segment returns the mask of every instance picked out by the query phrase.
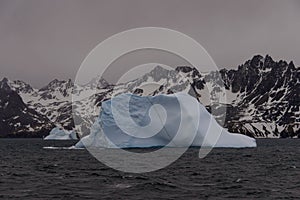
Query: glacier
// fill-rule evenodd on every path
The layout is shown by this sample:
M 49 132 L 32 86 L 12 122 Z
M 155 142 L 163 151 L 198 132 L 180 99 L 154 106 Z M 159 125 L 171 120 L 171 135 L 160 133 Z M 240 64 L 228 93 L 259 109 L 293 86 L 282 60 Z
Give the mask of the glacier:
M 233 148 L 256 147 L 256 139 L 241 134 L 231 133 L 221 127 L 210 113 L 206 109 L 206 108 L 193 97 L 186 93 L 180 92 L 167 95 L 163 94 L 155 96 L 139 96 L 132 94 L 121 94 L 103 102 L 102 101 L 100 114 L 96 119 L 90 130 L 90 134 L 82 138 L 75 146 L 77 148 L 87 148 L 91 147 L 106 148 L 136 148 L 159 147 L 165 146 L 170 147 L 186 147 L 193 146 L 198 147 L 202 146 L 213 147 L 229 147 Z
M 75 131 L 70 131 L 57 127 L 53 128 L 50 132 L 49 135 L 44 138 L 44 140 L 76 140 L 78 139 Z

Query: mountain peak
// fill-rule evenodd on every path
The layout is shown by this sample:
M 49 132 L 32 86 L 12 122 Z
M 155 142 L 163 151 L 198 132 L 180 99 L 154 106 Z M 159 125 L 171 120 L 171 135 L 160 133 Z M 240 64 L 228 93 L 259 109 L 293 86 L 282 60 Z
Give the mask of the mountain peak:
M 23 81 L 20 80 L 17 80 L 10 82 L 11 89 L 12 88 L 19 93 L 21 92 L 22 93 L 30 93 L 34 91 L 34 89 L 27 83 Z
M 264 62 L 264 66 L 267 68 L 271 68 L 275 62 L 272 58 L 272 57 L 267 54 L 265 57 Z
M 295 70 L 296 68 L 293 62 L 294 61 L 290 61 L 290 63 L 288 65 L 289 69 Z
M 92 77 L 91 81 L 84 85 L 82 86 L 88 86 L 92 88 L 102 89 L 108 87 L 110 85 L 102 76 L 98 76 L 93 78 Z
M 159 65 L 156 66 L 149 72 L 152 73 L 164 71 L 166 71 L 168 70 Z
M 156 81 L 160 80 L 163 77 L 167 77 L 167 75 L 168 75 L 170 71 L 169 70 L 164 68 L 159 65 L 157 65 L 157 66 L 153 68 L 150 72 L 146 73 L 143 77 L 145 78 L 150 76 L 151 77 Z
M 258 54 L 259 55 L 255 55 L 250 59 L 245 62 L 245 63 L 238 66 L 238 70 L 243 70 L 243 71 L 251 68 L 252 69 L 256 70 L 257 69 L 261 69 L 263 70 L 275 68 L 281 68 L 281 69 L 286 67 L 289 66 L 289 68 L 294 69 L 296 68 L 293 62 L 292 61 L 289 63 L 284 60 L 276 61 L 274 61 L 272 57 L 268 54 L 264 57 L 263 56 Z
M 250 61 L 250 66 L 254 68 L 261 66 L 260 65 L 260 63 L 263 58 L 262 56 L 258 55 L 256 56 L 254 56 Z
M 8 82 L 8 78 L 4 77 L 0 82 Z
M 265 59 L 267 59 L 273 61 L 272 57 L 268 54 L 266 54 Z
M 73 83 L 71 79 L 66 80 L 68 81 L 64 80 L 61 80 L 55 79 L 53 80 L 47 85 L 40 89 L 40 91 L 42 91 L 54 89 L 60 87 L 62 87 L 64 84 L 66 88 L 68 88 L 73 87 Z
M 9 81 L 5 76 L 0 82 L 0 89 L 2 89 L 6 91 L 11 91 L 12 90 L 8 83 Z
M 177 66 L 176 69 L 176 71 L 180 71 L 184 73 L 187 73 L 193 70 L 195 68 L 188 66 Z

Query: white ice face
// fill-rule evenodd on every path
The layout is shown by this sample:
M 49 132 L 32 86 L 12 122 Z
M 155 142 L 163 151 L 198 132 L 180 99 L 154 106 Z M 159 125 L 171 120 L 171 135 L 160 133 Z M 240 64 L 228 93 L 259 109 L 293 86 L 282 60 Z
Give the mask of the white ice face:
M 44 138 L 44 140 L 71 140 L 75 139 L 74 140 L 78 139 L 75 132 L 73 131 L 69 131 L 64 129 L 58 128 L 60 127 L 56 127 L 54 128 L 50 131 L 49 135 Z
M 76 144 L 78 148 L 86 147 L 123 148 L 148 147 L 161 146 L 180 147 L 197 146 L 241 148 L 242 147 L 256 147 L 256 140 L 244 135 L 230 133 L 221 127 L 203 105 L 196 101 L 194 97 L 184 93 L 177 93 L 169 95 L 162 95 L 142 97 L 129 94 L 123 94 L 102 103 L 101 113 L 95 123 L 92 127 L 89 135 Z M 127 134 L 128 130 L 138 126 L 141 133 L 139 138 L 139 131 L 134 131 L 134 134 Z M 161 107 L 165 110 L 162 113 Z M 113 110 L 117 107 L 117 112 Z M 147 128 L 151 125 L 152 129 Z M 112 103 L 116 100 L 116 104 Z M 152 105 L 156 105 L 155 109 Z M 177 129 L 181 129 L 180 133 Z M 154 115 L 155 110 L 158 110 Z M 155 129 L 155 134 L 152 133 Z M 161 118 L 159 121 L 157 118 Z

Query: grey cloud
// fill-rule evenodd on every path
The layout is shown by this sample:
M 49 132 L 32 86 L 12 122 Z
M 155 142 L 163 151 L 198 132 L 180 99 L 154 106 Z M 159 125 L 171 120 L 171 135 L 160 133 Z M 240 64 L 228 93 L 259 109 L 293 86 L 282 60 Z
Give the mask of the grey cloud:
M 12 79 L 22 79 L 38 87 L 44 85 L 54 78 L 74 78 L 81 63 L 90 50 L 97 44 L 113 34 L 135 27 L 152 26 L 166 27 L 180 31 L 192 37 L 205 47 L 216 62 L 218 66 L 223 67 L 233 68 L 254 54 L 270 54 L 276 59 L 294 60 L 296 64 L 300 65 L 300 39 L 299 35 L 300 29 L 300 2 L 296 0 L 288 0 L 284 1 L 278 0 L 211 0 L 203 1 L 189 0 L 185 1 L 175 0 L 166 0 L 162 1 L 156 0 L 147 1 L 135 0 L 103 0 L 99 1 L 93 0 L 84 1 L 76 0 L 0 0 L 0 78 L 6 76 Z

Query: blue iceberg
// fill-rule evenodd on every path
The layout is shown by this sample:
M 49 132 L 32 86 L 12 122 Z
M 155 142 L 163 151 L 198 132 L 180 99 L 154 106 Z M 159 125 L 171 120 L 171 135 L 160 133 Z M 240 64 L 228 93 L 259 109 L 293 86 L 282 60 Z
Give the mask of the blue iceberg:
M 78 139 L 76 134 L 75 131 L 70 131 L 57 127 L 53 128 L 50 132 L 49 135 L 44 138 L 44 140 L 76 140 Z
M 170 147 L 183 147 L 196 146 L 241 148 L 244 147 L 256 147 L 256 143 L 255 139 L 241 134 L 230 133 L 219 125 L 214 118 L 206 109 L 206 108 L 193 97 L 185 93 L 177 93 L 168 95 L 146 96 L 143 97 L 131 94 L 121 94 L 109 100 L 102 102 L 100 113 L 90 130 L 90 134 L 82 138 L 75 146 L 78 148 L 90 147 L 111 148 L 136 148 L 159 147 L 165 146 Z

